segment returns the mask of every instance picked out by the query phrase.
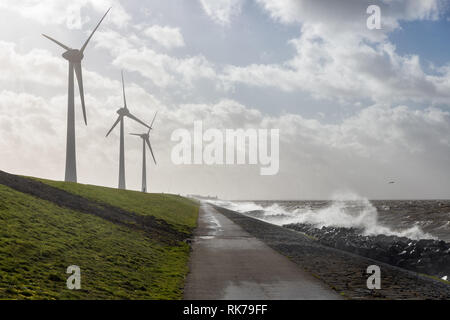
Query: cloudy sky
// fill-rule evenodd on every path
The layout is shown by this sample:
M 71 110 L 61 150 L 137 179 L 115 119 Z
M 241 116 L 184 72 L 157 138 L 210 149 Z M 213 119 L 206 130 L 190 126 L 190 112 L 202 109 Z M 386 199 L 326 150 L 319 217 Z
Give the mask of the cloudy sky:
M 149 164 L 148 183 L 151 192 L 212 194 L 227 199 L 314 199 L 331 197 L 335 192 L 350 191 L 369 198 L 450 198 L 450 25 L 448 0 L 128 0 L 1 0 L 0 5 L 0 169 L 8 172 L 60 180 L 64 178 L 67 99 L 67 62 L 61 57 L 62 49 L 40 35 L 45 32 L 73 48 L 79 48 L 108 7 L 113 8 L 85 51 L 83 69 L 89 127 L 83 124 L 79 98 L 76 92 L 76 116 L 78 175 L 79 182 L 113 187 L 117 185 L 118 173 L 119 130 L 104 138 L 116 117 L 115 111 L 122 106 L 120 72 L 124 70 L 130 111 L 149 122 L 155 111 L 159 112 L 151 138 L 159 165 Z M 259 166 L 244 165 L 234 166 L 173 165 L 169 154 L 176 143 L 170 140 L 171 134 L 177 128 L 191 129 L 195 120 L 203 120 L 205 129 L 280 128 L 280 172 L 274 176 L 260 176 Z M 126 136 L 126 165 L 127 187 L 139 190 L 141 171 L 141 141 L 131 136 Z M 367 7 L 374 4 L 381 7 L 382 30 L 370 30 L 366 27 Z M 143 131 L 138 125 L 126 120 L 126 132 Z

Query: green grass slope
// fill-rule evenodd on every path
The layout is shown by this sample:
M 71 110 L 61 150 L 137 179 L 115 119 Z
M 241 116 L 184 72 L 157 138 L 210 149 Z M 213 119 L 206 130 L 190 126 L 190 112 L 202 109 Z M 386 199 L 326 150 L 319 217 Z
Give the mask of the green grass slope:
M 175 195 L 167 194 L 145 194 L 141 192 L 115 189 L 90 185 L 86 185 L 74 183 L 37 179 L 40 181 L 52 186 L 83 197 L 91 200 L 103 202 L 142 215 L 151 215 L 157 218 L 164 220 L 171 225 L 177 230 L 183 232 L 189 232 L 195 227 L 197 219 L 198 208 L 192 205 L 192 200 Z
M 19 192 L 0 184 L 0 299 L 181 299 L 185 277 L 188 271 L 189 246 L 181 241 L 163 241 L 157 238 L 153 238 L 143 231 L 116 224 L 94 215 L 79 212 L 58 206 L 53 203 Z M 142 215 L 152 215 L 165 220 L 178 229 L 190 233 L 195 226 L 198 212 L 198 204 L 183 198 L 169 195 L 147 194 L 91 186 L 45 181 L 67 191 L 108 203 Z M 67 277 L 66 270 L 69 265 L 78 265 L 81 269 L 81 290 L 69 290 L 66 286 Z

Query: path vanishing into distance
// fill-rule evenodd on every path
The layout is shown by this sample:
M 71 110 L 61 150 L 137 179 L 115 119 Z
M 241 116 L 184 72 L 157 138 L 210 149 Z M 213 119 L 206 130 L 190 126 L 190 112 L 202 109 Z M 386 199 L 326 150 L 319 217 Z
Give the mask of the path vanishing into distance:
M 240 227 L 208 204 L 202 203 L 200 208 L 198 226 L 192 246 L 193 251 L 190 260 L 190 271 L 185 285 L 184 298 L 192 300 L 205 299 L 231 300 L 236 299 L 260 300 L 269 299 L 299 299 L 343 299 L 340 295 L 288 259 L 245 231 Z

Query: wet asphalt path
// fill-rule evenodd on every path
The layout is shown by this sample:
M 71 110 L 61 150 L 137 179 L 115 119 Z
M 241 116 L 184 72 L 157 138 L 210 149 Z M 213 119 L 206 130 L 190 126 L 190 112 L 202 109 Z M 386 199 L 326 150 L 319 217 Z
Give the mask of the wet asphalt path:
M 190 260 L 190 271 L 185 286 L 184 298 L 191 300 L 205 299 L 236 300 L 246 299 L 250 300 L 279 299 L 299 300 L 304 299 L 341 299 L 340 295 L 326 286 L 319 280 L 302 270 L 286 257 L 278 253 L 245 231 L 239 226 L 207 204 L 201 203 L 198 225 L 192 246 L 193 250 Z

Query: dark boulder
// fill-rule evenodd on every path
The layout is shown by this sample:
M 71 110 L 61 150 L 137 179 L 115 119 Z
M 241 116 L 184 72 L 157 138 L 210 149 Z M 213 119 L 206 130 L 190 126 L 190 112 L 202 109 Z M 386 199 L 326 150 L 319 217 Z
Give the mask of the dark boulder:
M 316 238 L 322 244 L 370 258 L 376 260 L 407 269 L 440 277 L 446 276 L 450 276 L 450 243 L 443 241 L 429 239 L 413 240 L 405 237 L 401 237 L 382 235 L 371 236 L 363 235 L 363 230 L 352 228 L 323 227 L 319 228 L 308 224 L 291 224 L 284 227 L 299 231 Z

